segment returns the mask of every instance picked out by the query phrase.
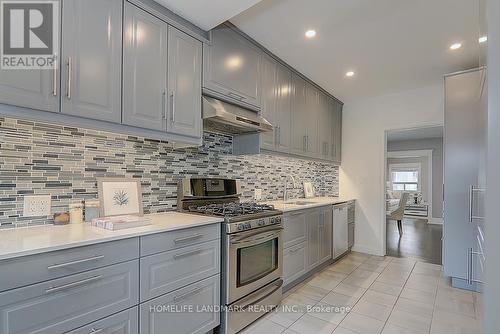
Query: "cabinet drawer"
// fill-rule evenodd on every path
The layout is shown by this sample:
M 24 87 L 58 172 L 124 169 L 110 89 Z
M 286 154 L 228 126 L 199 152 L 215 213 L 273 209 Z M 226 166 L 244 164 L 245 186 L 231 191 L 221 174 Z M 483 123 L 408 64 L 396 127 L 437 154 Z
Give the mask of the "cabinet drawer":
M 7 334 L 29 333 L 46 334 L 63 333 L 100 319 L 138 304 L 138 280 L 139 260 L 135 260 L 89 271 L 82 273 L 5 292 L 0 294 L 0 333 Z
M 131 260 L 139 258 L 139 242 L 138 238 L 131 238 L 122 240 L 68 249 L 18 258 L 6 260 L 0 262 L 0 291 L 3 291 L 66 276 L 101 267 Z
M 284 215 L 284 230 L 283 234 L 284 240 L 284 248 L 286 248 L 298 244 L 307 240 L 307 232 L 306 213 L 303 211 Z
M 215 240 L 209 242 L 182 248 L 145 257 L 140 259 L 141 293 L 141 302 L 161 295 L 172 291 L 205 278 L 220 273 L 220 240 Z
M 220 324 L 220 313 L 210 307 L 220 305 L 220 276 L 217 275 L 196 283 L 144 303 L 140 307 L 140 334 L 163 334 L 167 332 L 178 334 L 204 334 L 216 327 Z
M 141 237 L 141 241 L 140 252 L 141 256 L 144 256 L 175 249 L 200 243 L 217 239 L 220 239 L 221 229 L 220 224 L 210 224 L 210 225 L 162 233 Z
M 135 307 L 128 310 L 124 311 L 87 325 L 75 330 L 68 333 L 67 334 L 114 334 L 138 334 L 138 307 Z
M 284 250 L 283 261 L 283 267 L 284 285 L 290 283 L 299 278 L 307 272 L 307 258 L 308 260 L 307 242 L 303 242 L 303 243 L 290 247 Z

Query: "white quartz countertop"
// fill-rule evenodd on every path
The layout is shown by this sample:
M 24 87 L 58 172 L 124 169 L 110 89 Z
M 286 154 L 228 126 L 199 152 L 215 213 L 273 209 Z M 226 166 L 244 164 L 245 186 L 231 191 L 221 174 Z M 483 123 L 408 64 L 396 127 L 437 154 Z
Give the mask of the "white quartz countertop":
M 209 224 L 220 223 L 224 219 L 176 212 L 168 212 L 167 213 L 151 214 L 146 216 L 152 219 L 152 225 L 115 231 L 90 226 L 87 224 L 73 224 L 61 226 L 47 225 L 0 230 L 0 260 L 58 250 L 117 240 L 182 229 L 200 226 Z
M 322 206 L 339 204 L 354 200 L 349 198 L 333 197 L 314 197 L 312 198 L 306 198 L 290 199 L 285 202 L 281 200 L 275 201 L 269 201 L 265 204 L 272 204 L 275 208 L 284 212 L 308 209 Z M 308 204 L 303 205 L 293 204 L 295 202 L 308 202 Z

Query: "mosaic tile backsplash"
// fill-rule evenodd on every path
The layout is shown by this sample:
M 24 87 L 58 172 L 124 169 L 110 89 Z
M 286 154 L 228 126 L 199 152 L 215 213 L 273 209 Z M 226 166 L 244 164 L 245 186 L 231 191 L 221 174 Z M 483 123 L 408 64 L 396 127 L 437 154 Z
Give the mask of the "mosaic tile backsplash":
M 204 145 L 200 147 L 174 150 L 169 143 L 165 142 L 99 131 L 0 117 L 0 228 L 22 226 L 29 224 L 44 224 L 53 222 L 49 217 L 23 218 L 23 195 L 48 194 L 52 195 L 52 212 L 67 211 L 70 201 L 97 198 L 97 177 L 117 177 L 121 176 L 140 179 L 142 185 L 144 213 L 150 213 L 176 210 L 177 183 L 180 178 L 192 176 L 223 177 L 241 179 L 243 201 L 252 200 L 254 188 L 261 188 L 264 201 L 282 198 L 286 175 L 294 175 L 298 184 L 296 189 L 288 189 L 290 198 L 303 196 L 302 181 L 312 181 L 318 195 L 338 196 L 338 166 L 328 163 L 266 154 L 239 156 L 232 155 L 232 140 L 230 136 L 208 133 L 204 133 Z

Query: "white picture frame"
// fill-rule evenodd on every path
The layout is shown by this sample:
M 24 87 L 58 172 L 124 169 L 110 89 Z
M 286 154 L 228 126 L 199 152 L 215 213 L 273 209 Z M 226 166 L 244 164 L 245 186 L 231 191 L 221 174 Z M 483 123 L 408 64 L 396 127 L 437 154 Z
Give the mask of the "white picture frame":
M 97 178 L 98 190 L 98 194 L 100 205 L 100 210 L 101 216 L 133 215 L 143 216 L 142 195 L 140 180 L 125 178 L 115 177 L 117 178 Z

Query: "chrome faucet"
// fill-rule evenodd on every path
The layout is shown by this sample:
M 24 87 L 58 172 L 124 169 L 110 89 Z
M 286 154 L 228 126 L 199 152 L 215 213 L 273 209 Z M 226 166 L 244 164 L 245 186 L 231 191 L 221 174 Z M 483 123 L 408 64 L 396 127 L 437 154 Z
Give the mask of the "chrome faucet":
M 285 177 L 285 183 L 284 190 L 283 201 L 286 202 L 287 200 L 287 196 L 288 182 L 287 184 L 288 178 L 291 178 L 292 182 L 293 189 L 297 188 L 296 187 L 296 183 L 295 179 L 291 174 L 287 174 Z

